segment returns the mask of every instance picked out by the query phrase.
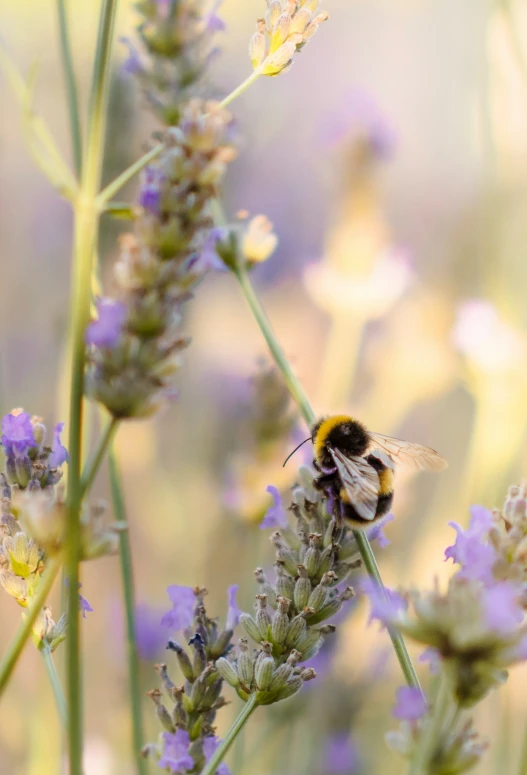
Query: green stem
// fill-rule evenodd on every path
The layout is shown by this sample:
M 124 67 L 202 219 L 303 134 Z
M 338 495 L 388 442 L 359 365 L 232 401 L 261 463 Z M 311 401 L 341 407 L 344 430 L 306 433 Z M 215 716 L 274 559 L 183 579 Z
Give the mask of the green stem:
M 63 726 L 66 730 L 68 721 L 66 700 L 63 691 L 53 660 L 52 653 L 49 647 L 45 646 L 41 651 L 50 683 L 52 688 L 57 708 Z
M 255 693 L 253 693 L 245 704 L 226 736 L 204 768 L 201 775 L 214 775 L 237 736 L 243 728 L 254 711 L 258 706 Z
M 161 154 L 164 148 L 164 144 L 160 143 L 155 146 L 138 160 L 124 171 L 101 191 L 96 201 L 97 208 L 102 212 L 106 203 L 115 196 L 118 191 L 147 165 Z M 261 75 L 261 71 L 255 70 L 251 75 L 221 101 L 216 109 L 219 110 L 224 108 L 240 95 Z
M 527 730 L 524 735 L 520 757 L 520 765 L 518 771 L 518 775 L 527 775 Z
M 431 763 L 440 744 L 443 729 L 448 721 L 451 704 L 451 695 L 448 679 L 443 675 L 441 679 L 431 715 L 426 721 L 419 740 L 418 746 L 409 766 L 408 775 L 429 775 Z
M 82 140 L 79 111 L 77 87 L 70 44 L 66 5 L 66 0 L 57 0 L 57 9 L 59 28 L 60 45 L 66 88 L 68 109 L 74 164 L 75 169 L 78 177 L 80 177 L 82 165 Z
M 268 318 L 253 288 L 245 268 L 238 267 L 235 272 L 243 293 L 264 337 L 275 362 L 282 374 L 288 388 L 310 429 L 315 421 L 315 415 L 304 391 L 293 371 L 273 331 Z M 418 680 L 403 638 L 399 633 L 390 629 L 390 637 L 398 660 L 407 683 L 412 687 L 420 688 Z M 369 540 L 363 531 L 353 531 L 354 536 L 366 570 L 371 578 L 384 590 L 384 585 Z
M 95 202 L 100 185 L 109 87 L 110 63 L 117 4 L 117 0 L 105 0 L 102 5 L 90 100 L 87 139 L 80 189 L 75 208 L 75 235 L 73 281 L 71 304 L 71 390 L 69 428 L 69 451 L 70 457 L 67 508 L 68 517 L 66 534 L 67 554 L 69 630 L 67 642 L 67 664 L 69 719 L 68 728 L 70 775 L 82 775 L 82 750 L 83 746 L 79 614 L 78 598 L 79 566 L 81 543 L 80 510 L 83 496 L 81 477 L 82 431 L 85 358 L 85 331 L 89 318 L 92 263 L 98 237 L 99 215 Z
M 49 594 L 59 572 L 61 565 L 61 558 L 57 556 L 50 560 L 38 584 L 36 593 L 25 612 L 24 617 L 9 647 L 0 664 L 0 695 L 1 695 L 19 658 L 24 646 L 32 631 L 33 626 Z
M 80 484 L 81 488 L 82 498 L 89 492 L 101 463 L 106 452 L 110 447 L 118 427 L 118 420 L 113 416 L 100 438 L 97 446 L 92 455 L 86 464 L 83 471 Z
M 218 105 L 217 110 L 221 110 L 225 108 L 233 101 L 250 87 L 261 75 L 261 70 L 257 69 L 237 87 L 226 96 Z
M 132 734 L 134 758 L 138 775 L 147 775 L 147 762 L 140 754 L 144 739 L 142 715 L 142 699 L 140 681 L 140 666 L 136 639 L 134 583 L 131 550 L 126 512 L 121 482 L 114 450 L 110 449 L 108 460 L 109 464 L 110 483 L 114 513 L 117 522 L 121 528 L 119 533 L 120 545 L 120 561 L 123 586 L 126 619 L 128 664 L 132 720 Z

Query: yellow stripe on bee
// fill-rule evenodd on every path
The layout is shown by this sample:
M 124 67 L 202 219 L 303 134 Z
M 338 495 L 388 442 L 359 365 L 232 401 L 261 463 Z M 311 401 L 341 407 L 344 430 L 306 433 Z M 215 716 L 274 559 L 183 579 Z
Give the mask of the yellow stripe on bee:
M 334 415 L 323 420 L 318 429 L 314 441 L 314 449 L 316 458 L 319 460 L 323 452 L 329 433 L 337 426 L 342 423 L 353 421 L 352 417 L 345 415 Z
M 387 467 L 379 472 L 379 484 L 380 482 L 379 496 L 383 496 L 391 494 L 393 491 L 393 483 L 394 477 L 392 469 Z

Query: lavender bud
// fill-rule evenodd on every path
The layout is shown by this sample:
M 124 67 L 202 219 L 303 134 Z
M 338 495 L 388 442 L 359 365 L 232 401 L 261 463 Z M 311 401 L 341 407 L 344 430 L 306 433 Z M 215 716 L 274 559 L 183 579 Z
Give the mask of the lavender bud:
M 32 477 L 32 465 L 29 457 L 23 456 L 15 458 L 16 481 L 23 490 L 27 486 Z
M 291 17 L 287 12 L 281 14 L 277 20 L 272 30 L 271 37 L 271 52 L 275 53 L 285 41 L 289 34 L 291 23 Z
M 167 649 L 174 651 L 176 654 L 180 669 L 185 678 L 191 683 L 194 681 L 194 674 L 191 661 L 186 651 L 177 642 L 170 640 L 167 645 Z
M 290 601 L 282 596 L 276 599 L 279 607 L 273 617 L 271 627 L 271 636 L 274 643 L 281 645 L 285 640 L 288 633 L 289 625 L 289 617 L 287 613 L 289 609 Z
M 269 633 L 271 625 L 271 617 L 267 610 L 267 599 L 266 595 L 257 595 L 256 598 L 258 607 L 256 613 L 256 621 L 261 638 L 265 640 L 269 637 Z
M 182 703 L 182 699 L 183 689 L 176 689 L 176 703 L 173 710 L 173 722 L 176 728 L 186 730 L 188 722 L 188 715 Z
M 240 622 L 246 631 L 249 636 L 258 643 L 262 640 L 259 629 L 253 618 L 247 613 L 242 613 L 240 616 Z
M 163 727 L 169 732 L 173 733 L 176 731 L 170 715 L 167 709 L 161 702 L 161 694 L 160 690 L 156 689 L 146 693 L 152 700 L 156 707 L 156 714 Z
M 256 69 L 261 65 L 265 58 L 266 50 L 266 40 L 265 35 L 262 31 L 257 31 L 252 36 L 249 43 L 249 56 L 254 69 Z
M 312 13 L 305 7 L 298 10 L 292 19 L 290 29 L 290 33 L 303 33 L 306 27 L 310 21 L 312 17 Z
M 267 691 L 269 688 L 275 666 L 274 660 L 272 656 L 265 656 L 258 661 L 255 667 L 255 677 L 257 686 L 260 691 Z
M 297 649 L 302 653 L 302 661 L 305 661 L 310 658 L 314 649 L 316 654 L 323 642 L 323 638 L 317 630 L 308 627 L 296 644 Z
M 238 674 L 232 663 L 223 657 L 220 657 L 216 662 L 216 667 L 221 677 L 228 683 L 235 688 L 240 687 L 240 682 Z
M 290 677 L 293 669 L 294 668 L 290 665 L 288 663 L 283 664 L 274 671 L 272 677 L 269 687 L 269 691 L 273 692 L 278 690 L 282 688 Z
M 287 647 L 294 647 L 306 629 L 305 613 L 303 612 L 292 619 L 290 623 L 286 637 L 285 643 Z
M 282 689 L 278 693 L 277 697 L 277 701 L 285 699 L 292 696 L 298 692 L 301 688 L 303 684 L 303 680 L 299 675 L 290 679 Z
M 281 14 L 282 9 L 279 0 L 272 0 L 269 5 L 269 8 L 266 17 L 266 27 L 270 35 L 272 33 Z
M 338 580 L 336 575 L 333 571 L 329 571 L 324 574 L 318 586 L 311 593 L 308 603 L 308 607 L 313 608 L 316 613 L 323 608 L 326 602 L 328 592 L 328 588 Z
M 200 635 L 196 634 L 189 640 L 189 644 L 194 648 L 193 669 L 193 673 L 196 679 L 198 678 L 205 669 L 207 665 L 207 656 L 204 647 L 204 643 L 203 639 Z
M 220 678 L 207 688 L 205 695 L 201 704 L 201 709 L 203 710 L 212 708 L 219 698 L 220 697 L 223 685 L 221 678 Z
M 9 570 L 2 570 L 0 573 L 0 584 L 10 596 L 11 596 L 20 604 L 25 606 L 27 602 L 27 588 L 25 580 L 17 576 Z
M 282 545 L 277 549 L 276 556 L 277 560 L 282 563 L 285 569 L 290 575 L 294 577 L 297 572 L 296 566 L 297 564 L 294 556 L 290 549 Z
M 243 686 L 250 690 L 254 675 L 254 665 L 252 656 L 249 652 L 247 639 L 243 638 L 239 641 L 240 652 L 237 663 L 238 673 L 241 682 Z
M 163 684 L 163 687 L 167 695 L 172 699 L 174 698 L 175 685 L 170 678 L 167 671 L 167 665 L 163 663 L 153 665 L 154 669 L 160 677 Z
M 323 575 L 332 569 L 334 564 L 337 552 L 335 545 L 327 546 L 321 554 L 319 567 L 318 572 L 319 575 Z
M 273 588 L 273 587 L 268 581 L 262 569 L 258 568 L 255 572 L 256 581 L 260 586 L 261 594 L 265 594 L 267 598 L 268 605 L 274 609 L 278 606 L 276 602 L 277 594 Z
M 286 572 L 281 564 L 277 563 L 276 595 L 284 597 L 290 600 L 292 600 L 294 596 L 294 592 L 295 584 L 293 578 Z M 296 570 L 295 575 L 296 577 Z
M 319 568 L 321 551 L 320 553 L 321 534 L 316 533 L 309 534 L 310 546 L 305 555 L 304 561 L 309 577 L 315 576 Z
M 296 608 L 300 611 L 307 606 L 312 590 L 311 583 L 308 576 L 307 568 L 303 565 L 298 565 L 297 568 L 299 576 L 295 584 L 294 594 L 293 598 Z

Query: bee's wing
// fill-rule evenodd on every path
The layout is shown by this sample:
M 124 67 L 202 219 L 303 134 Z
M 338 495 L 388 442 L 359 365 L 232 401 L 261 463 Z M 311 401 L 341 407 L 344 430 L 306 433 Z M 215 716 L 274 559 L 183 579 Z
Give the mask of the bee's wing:
M 442 470 L 448 466 L 447 462 L 441 455 L 431 448 L 414 443 L 372 432 L 369 432 L 370 440 L 370 446 L 379 448 L 390 456 L 395 463 L 409 466 L 419 470 L 438 471 Z
M 342 484 L 351 503 L 361 518 L 369 521 L 374 519 L 377 507 L 380 484 L 377 472 L 362 457 L 347 457 L 337 450 L 329 448 L 331 454 L 337 468 Z

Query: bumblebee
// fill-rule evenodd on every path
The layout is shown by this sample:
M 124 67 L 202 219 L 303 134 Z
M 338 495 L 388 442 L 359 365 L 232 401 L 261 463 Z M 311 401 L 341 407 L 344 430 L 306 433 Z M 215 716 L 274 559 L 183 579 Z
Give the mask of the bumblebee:
M 409 465 L 421 470 L 440 471 L 447 466 L 446 460 L 433 449 L 410 442 L 372 432 L 356 419 L 346 415 L 336 415 L 320 419 L 313 427 L 311 439 L 314 449 L 313 465 L 320 474 L 315 480 L 315 487 L 332 499 L 343 517 L 357 529 L 367 528 L 387 514 L 392 504 L 395 465 Z

